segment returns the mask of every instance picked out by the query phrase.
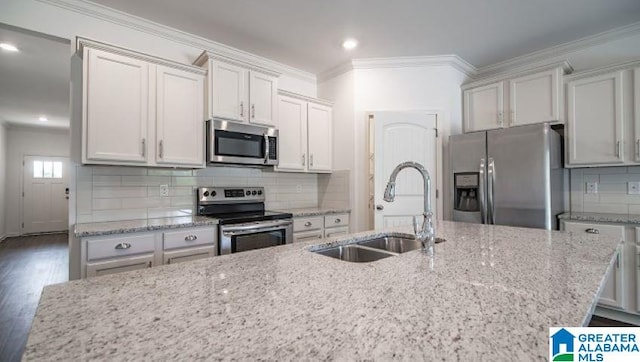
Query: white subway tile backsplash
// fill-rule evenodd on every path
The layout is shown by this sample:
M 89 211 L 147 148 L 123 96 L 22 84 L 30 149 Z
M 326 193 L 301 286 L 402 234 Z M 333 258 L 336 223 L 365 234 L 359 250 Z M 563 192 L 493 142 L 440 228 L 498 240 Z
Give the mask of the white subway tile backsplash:
M 193 176 L 194 171 L 190 170 L 183 170 L 165 169 L 149 168 L 147 171 L 147 175 L 152 176 Z
M 167 207 L 171 204 L 170 198 L 166 197 L 148 197 L 144 198 L 128 198 L 122 199 L 122 209 L 148 208 Z
M 632 181 L 640 181 L 640 167 L 595 167 L 597 168 L 571 169 L 570 174 L 571 180 L 570 184 L 571 188 L 570 198 L 571 210 L 575 211 L 628 214 L 640 212 L 640 195 L 627 195 L 627 182 Z M 598 182 L 598 190 L 597 194 L 586 194 L 586 182 Z
M 148 211 L 148 219 L 155 218 L 176 217 L 185 216 L 189 216 L 193 214 L 193 208 L 177 207 L 166 207 L 162 208 L 151 208 L 147 209 Z
M 188 177 L 179 177 L 175 176 L 171 178 L 171 184 L 175 186 L 210 186 L 214 185 L 212 177 L 198 177 L 194 176 Z
M 164 184 L 170 184 L 172 180 L 170 176 L 122 176 L 122 186 L 158 186 Z
M 195 198 L 192 196 L 176 196 L 170 198 L 170 205 L 173 206 L 193 206 L 195 202 Z
M 93 178 L 93 185 L 96 186 L 120 186 L 121 184 L 122 177 L 120 176 L 112 176 L 98 175 L 94 175 Z
M 147 169 L 139 167 L 130 167 L 108 166 L 93 166 L 92 171 L 93 175 L 122 175 L 120 176 L 129 175 L 147 175 Z
M 94 199 L 92 203 L 92 209 L 95 210 L 109 210 L 118 209 L 122 208 L 122 203 L 121 199 Z
M 627 168 L 625 167 L 595 167 L 593 168 L 587 168 L 583 169 L 585 175 L 592 174 L 598 175 L 609 174 L 626 174 L 627 172 Z
M 147 197 L 147 187 L 100 187 L 99 185 L 97 188 L 94 182 L 93 193 L 92 198 L 113 198 L 136 197 Z
M 147 219 L 147 209 L 119 209 L 117 210 L 112 210 L 94 211 L 92 214 L 92 222 L 118 221 L 125 220 Z
M 584 212 L 610 213 L 626 214 L 630 211 L 628 205 L 624 204 L 616 204 L 594 203 L 584 203 Z

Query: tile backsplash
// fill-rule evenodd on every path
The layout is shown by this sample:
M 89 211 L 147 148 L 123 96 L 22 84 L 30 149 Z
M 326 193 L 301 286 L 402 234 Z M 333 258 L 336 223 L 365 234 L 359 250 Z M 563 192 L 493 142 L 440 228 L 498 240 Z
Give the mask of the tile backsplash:
M 571 183 L 571 211 L 578 212 L 594 212 L 628 214 L 640 214 L 640 195 L 628 195 L 628 182 L 640 182 L 640 166 L 633 166 L 631 167 L 607 167 L 571 169 L 570 173 Z M 587 193 L 587 183 L 597 182 L 597 193 Z
M 136 167 L 94 166 L 78 166 L 76 171 L 77 185 L 77 223 L 183 216 L 193 214 L 195 209 L 195 188 L 202 186 L 264 186 L 266 195 L 266 208 L 272 210 L 298 208 L 316 207 L 320 205 L 318 182 L 318 174 L 282 173 L 255 168 L 225 167 L 212 167 L 196 170 L 179 170 Z M 160 195 L 160 185 L 168 185 L 169 195 L 164 197 Z M 340 185 L 340 181 L 332 183 Z

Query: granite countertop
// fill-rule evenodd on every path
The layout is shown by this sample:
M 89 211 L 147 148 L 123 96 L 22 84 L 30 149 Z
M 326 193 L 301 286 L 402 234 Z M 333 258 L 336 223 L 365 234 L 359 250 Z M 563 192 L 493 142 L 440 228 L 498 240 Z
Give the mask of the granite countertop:
M 621 241 L 604 235 L 578 235 L 555 231 L 447 222 L 437 222 L 438 236 L 448 240 L 437 245 L 434 258 L 418 250 L 368 263 L 349 263 L 310 252 L 317 241 L 293 244 L 53 285 L 44 289 L 23 358 L 27 360 L 192 360 L 196 359 L 333 360 L 430 360 L 453 359 L 459 360 L 548 359 L 548 326 L 579 326 L 588 324 L 608 270 L 612 270 Z M 386 232 L 410 233 L 410 226 L 380 231 L 371 231 L 328 240 L 332 243 L 343 243 Z
M 587 221 L 594 222 L 618 223 L 631 224 L 640 224 L 640 215 L 628 214 L 601 213 L 583 212 L 567 212 L 562 214 L 557 217 L 561 220 Z
M 75 225 L 75 237 L 82 237 L 106 235 L 158 230 L 213 225 L 218 225 L 218 219 L 201 216 L 183 216 L 185 217 L 161 218 L 153 219 L 131 220 L 107 222 L 83 223 Z
M 298 217 L 317 216 L 335 214 L 346 213 L 350 213 L 352 209 L 346 208 L 298 208 L 294 209 L 285 209 L 277 210 L 275 211 L 283 212 L 292 213 L 294 217 Z

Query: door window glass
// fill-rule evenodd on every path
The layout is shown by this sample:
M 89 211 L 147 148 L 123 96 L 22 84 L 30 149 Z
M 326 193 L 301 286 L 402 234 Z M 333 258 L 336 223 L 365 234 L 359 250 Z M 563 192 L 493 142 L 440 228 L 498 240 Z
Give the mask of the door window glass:
M 53 161 L 33 160 L 33 178 L 52 178 L 59 179 L 63 178 L 62 166 L 63 166 L 61 161 Z

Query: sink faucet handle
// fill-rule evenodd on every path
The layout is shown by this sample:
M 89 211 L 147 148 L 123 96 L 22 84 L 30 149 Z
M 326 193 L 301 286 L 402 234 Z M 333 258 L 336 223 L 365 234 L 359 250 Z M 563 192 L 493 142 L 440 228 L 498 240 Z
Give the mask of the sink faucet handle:
M 414 235 L 418 236 L 419 231 L 418 230 L 418 220 L 419 216 L 413 216 L 413 223 Z

